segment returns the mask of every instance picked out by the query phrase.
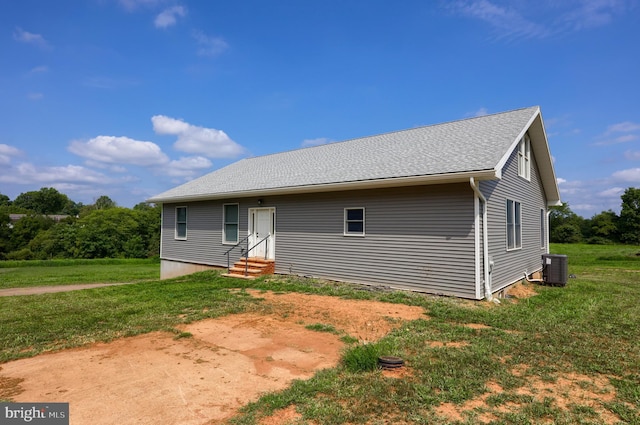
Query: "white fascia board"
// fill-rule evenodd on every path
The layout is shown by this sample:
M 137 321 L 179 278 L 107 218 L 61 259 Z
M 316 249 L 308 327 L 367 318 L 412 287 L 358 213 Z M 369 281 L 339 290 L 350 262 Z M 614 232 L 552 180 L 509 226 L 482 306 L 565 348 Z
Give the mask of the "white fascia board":
M 502 170 L 516 147 L 517 147 L 520 141 L 525 134 L 538 116 L 540 116 L 540 109 L 538 106 L 535 111 L 532 115 L 530 119 L 512 143 L 495 167 L 496 175 L 502 176 Z
M 544 144 L 532 144 L 532 149 L 534 149 L 534 154 L 536 154 L 535 149 L 542 149 L 544 153 L 543 152 L 544 163 L 539 163 L 538 168 L 544 167 L 543 179 L 543 183 L 548 200 L 549 205 L 553 204 L 554 206 L 561 205 L 560 195 L 550 150 L 545 127 L 543 121 L 541 113 L 539 119 L 539 128 L 543 135 Z M 535 155 L 537 160 L 539 155 Z
M 530 131 L 535 124 L 534 132 L 539 132 L 539 136 L 534 137 L 531 133 L 531 147 L 541 174 L 541 178 L 549 206 L 561 205 L 559 192 L 545 128 L 543 122 L 540 108 L 538 107 L 524 128 L 518 135 L 504 155 L 495 167 L 496 177 L 501 178 L 503 168 L 524 135 L 528 131 Z
M 411 186 L 467 182 L 471 176 L 476 180 L 492 180 L 499 179 L 494 170 L 481 170 L 456 173 L 436 175 L 402 177 L 360 181 L 331 183 L 323 184 L 287 187 L 218 193 L 177 196 L 162 198 L 151 198 L 146 202 L 163 203 L 170 203 L 235 198 L 239 198 L 259 196 L 267 196 L 340 191 Z

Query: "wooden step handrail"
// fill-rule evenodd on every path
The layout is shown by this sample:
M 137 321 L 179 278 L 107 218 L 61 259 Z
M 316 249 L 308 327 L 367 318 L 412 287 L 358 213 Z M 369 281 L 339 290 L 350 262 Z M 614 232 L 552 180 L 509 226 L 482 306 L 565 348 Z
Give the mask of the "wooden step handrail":
M 247 248 L 247 250 L 245 258 L 245 274 L 243 275 L 247 276 L 248 274 L 248 266 L 249 252 L 267 240 L 271 235 L 269 234 L 261 240 L 250 248 Z M 268 255 L 268 244 L 265 244 L 265 259 L 267 259 Z
M 244 238 L 225 252 L 225 254 L 223 254 L 227 256 L 227 272 L 229 272 L 230 268 L 230 252 L 241 245 L 242 243 L 246 241 L 247 249 L 248 247 L 248 240 L 252 235 L 251 233 Z M 241 248 L 241 256 L 243 251 Z M 247 254 L 248 256 L 248 252 L 247 250 Z

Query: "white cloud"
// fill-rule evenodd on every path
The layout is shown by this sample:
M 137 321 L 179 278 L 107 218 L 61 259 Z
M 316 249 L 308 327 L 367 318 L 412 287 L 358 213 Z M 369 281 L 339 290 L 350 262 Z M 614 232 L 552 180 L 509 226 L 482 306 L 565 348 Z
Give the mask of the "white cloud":
M 0 154 L 8 156 L 17 156 L 22 154 L 22 151 L 15 147 L 8 145 L 4 144 L 0 144 Z
M 612 198 L 619 199 L 622 194 L 623 194 L 625 189 L 623 188 L 618 187 L 614 187 L 599 192 L 596 194 L 600 197 L 607 198 Z
M 85 167 L 73 165 L 50 167 L 43 167 L 39 168 L 30 163 L 22 163 L 18 165 L 4 170 L 0 174 L 0 182 L 7 183 L 23 184 L 44 183 L 51 186 L 55 183 L 73 182 L 77 183 L 108 184 L 114 181 L 101 173 L 88 169 Z
M 41 48 L 50 48 L 49 43 L 45 40 L 43 36 L 39 34 L 31 33 L 20 28 L 21 27 L 16 27 L 15 32 L 14 30 L 13 36 L 14 40 L 25 43 L 30 44 L 37 46 Z
M 612 174 L 612 177 L 618 181 L 625 182 L 629 182 L 637 185 L 640 181 L 640 168 L 633 168 L 629 169 L 618 171 Z
M 640 160 L 640 151 L 629 151 L 625 152 L 625 158 L 629 160 Z
M 12 146 L 4 144 L 0 144 L 0 165 L 8 165 L 12 162 L 12 157 L 18 156 L 22 154 L 20 150 Z
M 27 93 L 27 97 L 29 100 L 36 101 L 40 100 L 44 98 L 44 94 L 42 93 L 37 92 Z
M 302 147 L 310 147 L 322 145 L 326 144 L 331 143 L 334 141 L 328 138 L 317 138 L 315 139 L 305 139 L 301 144 Z
M 627 9 L 627 0 L 588 0 L 588 1 L 579 1 L 577 7 L 563 16 L 563 20 L 569 28 L 576 31 L 581 29 L 597 27 L 609 24 L 613 21 L 614 15 L 620 14 Z
M 616 16 L 620 15 L 630 8 L 632 3 L 628 0 L 566 0 L 562 2 L 518 2 L 503 0 L 457 0 L 446 4 L 448 8 L 457 14 L 486 22 L 493 27 L 499 37 L 510 38 L 545 38 L 554 35 L 607 25 L 612 23 Z
M 174 6 L 169 8 L 168 8 L 156 16 L 154 23 L 157 28 L 166 28 L 175 25 L 178 17 L 182 17 L 186 16 L 187 12 L 185 7 L 181 6 Z
M 191 126 L 191 125 L 181 120 L 176 119 L 161 115 L 155 115 L 151 119 L 153 126 L 154 131 L 158 134 L 162 134 L 177 135 L 188 132 Z
M 125 137 L 103 136 L 98 136 L 85 142 L 81 141 L 72 141 L 68 148 L 70 152 L 87 159 L 103 163 L 112 164 L 129 164 L 141 166 L 145 166 L 165 164 L 169 161 L 168 157 L 162 152 L 159 146 L 154 143 L 145 141 L 139 141 Z
M 228 45 L 224 39 L 220 37 L 214 37 L 205 35 L 202 31 L 193 30 L 192 35 L 197 42 L 199 47 L 197 51 L 197 55 L 203 56 L 214 57 L 219 55 L 228 49 Z
M 557 184 L 560 185 L 567 182 L 567 180 L 562 178 L 557 178 Z
M 207 158 L 200 156 L 195 157 L 183 157 L 178 160 L 173 160 L 162 170 L 163 174 L 173 177 L 182 177 L 186 179 L 190 179 L 196 176 L 200 170 L 212 168 L 212 162 Z
M 475 112 L 474 116 L 477 117 L 485 116 L 489 113 L 487 108 L 483 107 L 480 108 L 480 109 Z
M 633 133 L 640 132 L 640 125 L 629 121 L 626 121 L 610 125 L 603 134 L 597 137 L 598 141 L 593 144 L 597 146 L 605 146 L 631 142 L 637 140 L 640 136 Z
M 233 141 L 224 131 L 215 129 L 196 126 L 177 119 L 161 115 L 156 115 L 151 118 L 154 130 L 157 134 L 174 135 L 179 136 L 174 145 L 174 149 L 184 152 L 195 154 L 203 155 L 210 158 L 234 158 L 244 153 L 245 149 L 240 145 Z
M 115 164 L 107 164 L 102 162 L 91 160 L 90 159 L 85 161 L 85 165 L 95 168 L 104 169 L 117 173 L 123 173 L 127 172 L 127 168 L 123 166 Z
M 609 126 L 606 131 L 604 135 L 610 135 L 616 133 L 628 133 L 638 131 L 640 130 L 640 125 L 632 122 L 626 121 L 625 122 L 617 123 Z
M 523 15 L 510 4 L 503 6 L 487 0 L 460 0 L 449 4 L 455 12 L 465 16 L 481 20 L 486 22 L 496 29 L 501 36 L 513 38 L 525 37 L 524 38 L 536 37 L 540 38 L 548 36 L 550 33 L 546 28 L 538 24 L 525 19 Z
M 562 184 L 559 185 L 562 201 L 567 202 L 573 211 L 585 217 L 590 217 L 603 211 L 611 210 L 620 212 L 620 197 L 624 191 L 624 187 L 631 185 L 637 185 L 640 180 L 640 167 L 635 169 L 623 170 L 614 173 L 610 176 L 606 178 L 589 180 L 568 180 L 562 179 Z
M 141 7 L 154 7 L 164 2 L 164 0 L 118 0 L 118 3 L 125 9 L 130 12 L 135 10 Z
M 580 203 L 578 204 L 570 204 L 569 206 L 573 212 L 587 217 L 593 214 L 593 211 L 597 210 L 599 206 L 592 204 L 584 203 Z
M 41 74 L 45 73 L 49 71 L 49 69 L 47 66 L 43 65 L 41 66 L 37 66 L 31 69 L 27 74 L 28 75 L 34 75 Z

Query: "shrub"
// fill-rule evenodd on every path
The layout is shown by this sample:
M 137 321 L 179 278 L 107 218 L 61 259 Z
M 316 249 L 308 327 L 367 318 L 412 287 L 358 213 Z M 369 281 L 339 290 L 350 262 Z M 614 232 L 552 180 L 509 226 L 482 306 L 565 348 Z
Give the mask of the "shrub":
M 20 260 L 18 261 L 26 260 L 30 260 L 34 259 L 34 255 L 32 251 L 28 248 L 24 248 L 19 250 L 11 252 L 6 255 L 6 259 L 9 260 Z

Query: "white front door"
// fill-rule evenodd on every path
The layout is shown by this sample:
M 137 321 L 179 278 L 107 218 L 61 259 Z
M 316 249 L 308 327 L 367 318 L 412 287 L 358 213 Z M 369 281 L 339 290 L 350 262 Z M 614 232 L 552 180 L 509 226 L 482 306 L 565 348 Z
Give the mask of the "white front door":
M 249 243 L 250 247 L 255 247 L 249 251 L 249 257 L 259 257 L 269 259 L 275 259 L 275 208 L 253 208 L 249 210 L 249 230 L 250 234 Z

